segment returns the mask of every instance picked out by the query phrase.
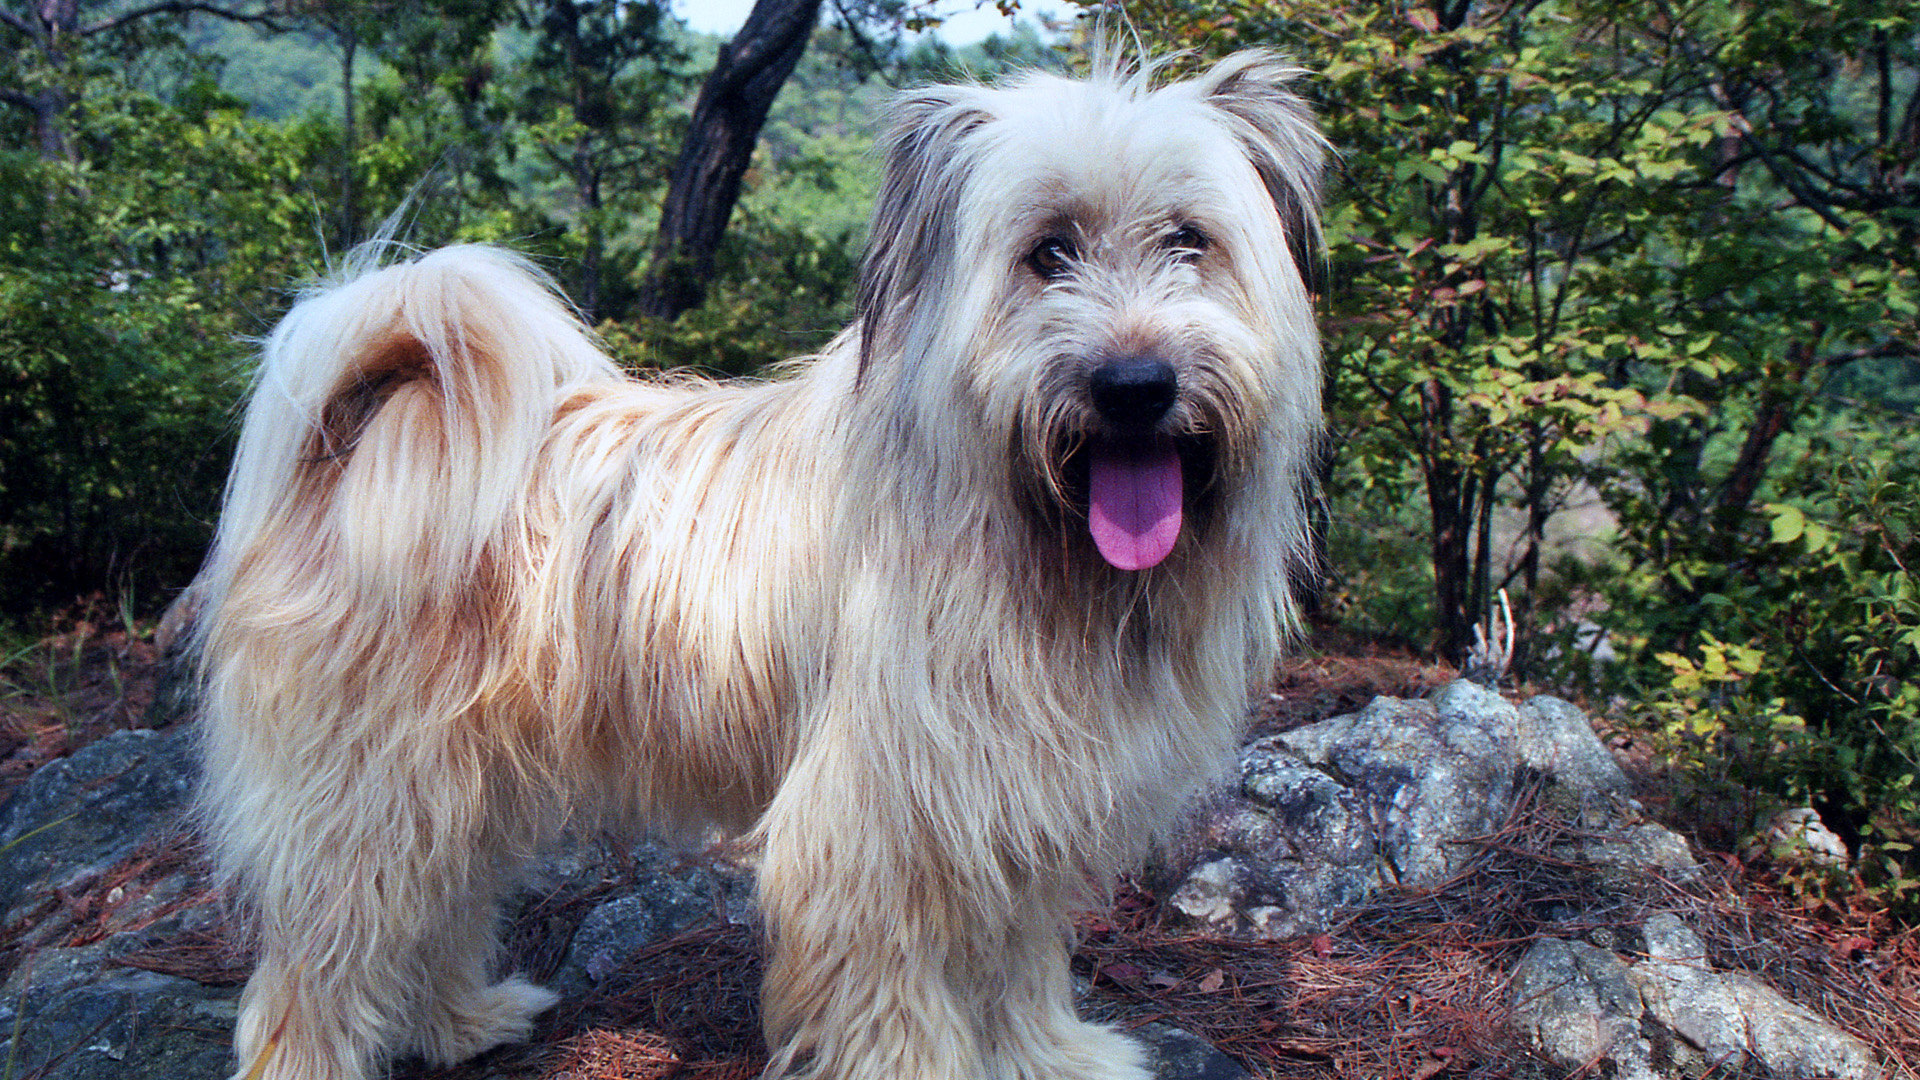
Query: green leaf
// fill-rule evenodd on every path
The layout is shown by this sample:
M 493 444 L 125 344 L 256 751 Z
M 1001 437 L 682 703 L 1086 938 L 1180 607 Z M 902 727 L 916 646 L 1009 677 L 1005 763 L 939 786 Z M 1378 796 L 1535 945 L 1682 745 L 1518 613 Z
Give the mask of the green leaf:
M 1792 506 L 1770 505 L 1765 508 L 1774 514 L 1771 524 L 1771 539 L 1774 544 L 1790 544 L 1800 539 L 1806 532 L 1808 523 L 1802 511 Z

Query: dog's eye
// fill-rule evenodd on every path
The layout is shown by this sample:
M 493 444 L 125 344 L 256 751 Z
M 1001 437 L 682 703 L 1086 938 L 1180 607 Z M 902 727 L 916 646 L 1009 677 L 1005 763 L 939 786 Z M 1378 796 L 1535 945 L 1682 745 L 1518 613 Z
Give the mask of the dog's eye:
M 1077 253 L 1071 241 L 1057 236 L 1049 236 L 1039 241 L 1027 255 L 1026 264 L 1038 276 L 1048 281 L 1060 279 L 1069 271 Z
M 1192 225 L 1182 227 L 1168 237 L 1167 246 L 1177 260 L 1184 263 L 1191 263 L 1197 260 L 1209 249 L 1211 242 L 1205 233 Z

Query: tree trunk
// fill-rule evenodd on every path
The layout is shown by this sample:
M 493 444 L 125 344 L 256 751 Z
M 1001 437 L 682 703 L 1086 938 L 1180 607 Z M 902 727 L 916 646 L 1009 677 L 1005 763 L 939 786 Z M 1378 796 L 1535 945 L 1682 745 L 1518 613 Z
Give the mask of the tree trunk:
M 1740 451 L 1718 493 L 1713 510 L 1714 539 L 1723 557 L 1731 559 L 1743 550 L 1741 530 L 1757 492 L 1768 471 L 1771 452 L 1778 439 L 1791 427 L 1792 415 L 1806 391 L 1804 387 L 1817 364 L 1817 341 L 1825 328 L 1815 324 L 1813 337 L 1789 343 L 1785 386 L 1767 390 L 1756 408 L 1756 415 Z
M 1519 599 L 1513 606 L 1514 651 L 1510 659 L 1510 673 L 1517 682 L 1524 682 L 1537 652 L 1534 636 L 1534 601 L 1538 592 L 1544 551 L 1544 532 L 1554 508 L 1551 504 L 1553 480 L 1544 452 L 1547 436 L 1539 422 L 1529 422 L 1526 426 L 1528 445 L 1528 461 L 1526 470 L 1525 503 L 1527 517 L 1525 536 L 1526 546 L 1520 564 L 1508 577 L 1518 576 L 1521 586 Z
M 342 252 L 350 250 L 357 240 L 356 171 L 356 116 L 354 86 L 354 71 L 359 38 L 357 29 L 348 22 L 341 28 L 343 113 L 342 156 L 342 189 L 337 249 Z
M 42 160 L 49 162 L 72 160 L 65 127 L 65 116 L 73 101 L 58 77 L 68 66 L 68 47 L 77 37 L 79 29 L 78 0 L 44 0 L 36 8 L 32 21 L 21 19 L 17 23 L 33 39 L 50 78 L 46 84 L 34 89 L 8 87 L 6 99 L 24 107 L 32 116 L 36 143 Z
M 714 270 L 714 257 L 734 207 L 758 137 L 773 100 L 798 63 L 819 15 L 820 0 L 758 0 L 738 35 L 722 47 L 698 97 L 686 140 L 670 178 L 650 270 L 637 308 L 642 315 L 669 320 L 701 303 Z
M 581 256 L 581 284 L 578 296 L 582 316 L 591 324 L 600 318 L 602 302 L 602 280 L 606 246 L 599 169 L 595 163 L 586 136 L 576 143 L 573 166 L 577 200 L 582 208 L 585 226 L 583 250 Z
M 1453 406 L 1452 392 L 1439 380 L 1432 380 L 1421 387 L 1425 449 L 1424 472 L 1431 516 L 1430 528 L 1435 596 L 1435 654 L 1457 667 L 1463 666 L 1472 643 L 1473 618 L 1470 605 L 1472 516 L 1470 482 L 1456 457 L 1445 444 L 1450 434 Z
M 69 148 L 62 125 L 62 119 L 71 102 L 63 92 L 50 88 L 44 88 L 30 95 L 22 96 L 32 114 L 41 159 L 49 162 L 70 160 Z

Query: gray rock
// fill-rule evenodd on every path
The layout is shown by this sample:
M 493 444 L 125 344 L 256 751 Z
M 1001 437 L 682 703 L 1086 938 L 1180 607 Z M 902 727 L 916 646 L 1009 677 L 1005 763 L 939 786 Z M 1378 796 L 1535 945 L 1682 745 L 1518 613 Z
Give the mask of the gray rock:
M 693 860 L 670 845 L 651 840 L 640 843 L 628 852 L 630 885 L 620 895 L 596 905 L 573 934 L 565 958 L 549 985 L 565 998 L 581 997 L 617 973 L 631 958 L 650 945 L 714 920 L 737 923 L 753 919 L 751 874 L 722 864 Z
M 1656 1080 L 1758 1066 L 1781 1080 L 1866 1080 L 1881 1076 L 1881 1067 L 1868 1046 L 1786 999 L 1749 974 L 1716 971 L 1707 960 L 1705 944 L 1676 915 L 1660 913 L 1644 924 L 1645 952 L 1635 963 L 1587 943 L 1544 939 L 1535 943 L 1512 974 L 1513 1030 L 1545 1058 L 1568 1071 L 1590 1070 L 1622 1080 Z M 1656 1058 L 1674 1059 L 1657 1069 Z M 1655 1040 L 1668 1052 L 1656 1056 Z
M 1557 1066 L 1574 1073 L 1602 1060 L 1614 1062 L 1616 1080 L 1659 1080 L 1652 1067 L 1652 1045 L 1641 1035 L 1640 1018 L 1645 1009 L 1626 963 L 1613 953 L 1583 942 L 1542 939 L 1534 944 L 1512 973 L 1511 993 L 1514 1029 L 1530 1047 Z
M 1274 939 L 1322 930 L 1326 915 L 1355 903 L 1378 885 L 1382 873 L 1373 826 L 1363 797 L 1305 761 L 1276 736 L 1252 744 L 1241 758 L 1241 799 L 1228 805 L 1210 821 L 1205 842 L 1223 854 L 1195 868 L 1169 901 L 1177 909 L 1219 931 L 1246 931 Z
M 1840 1080 L 1871 1080 L 1882 1072 L 1870 1047 L 1788 1000 L 1749 974 L 1716 972 L 1708 963 L 1704 944 L 1676 915 L 1661 914 L 1646 922 L 1647 957 L 1630 970 L 1649 1016 L 1703 1053 L 1708 1062 L 1721 1067 L 1741 1067 L 1757 1061 L 1772 1075 L 1790 1080 L 1818 1078 Z
M 1543 695 L 1532 698 L 1518 707 L 1516 741 L 1522 763 L 1553 778 L 1565 789 L 1605 797 L 1627 799 L 1632 787 L 1623 770 L 1594 731 L 1587 716 L 1575 706 L 1559 698 Z
M 102 875 L 146 847 L 184 837 L 181 821 L 194 784 L 195 764 L 190 732 L 140 730 L 115 733 L 36 771 L 0 809 L 0 908 L 10 921 L 38 917 L 14 942 L 22 957 L 0 986 L 0 1059 L 13 1062 L 12 1075 L 74 1080 L 127 1080 L 128 1075 L 214 1080 L 227 1075 L 230 1033 L 238 991 L 121 967 L 115 962 L 153 944 L 210 926 L 218 915 L 211 904 L 180 906 L 201 883 L 192 869 L 109 888 Z M 51 899 L 56 891 L 87 897 L 81 908 Z M 75 921 L 86 911 L 89 934 L 75 938 Z M 84 945 L 64 944 L 102 934 Z
M 1512 811 L 1515 791 L 1529 773 L 1547 777 L 1559 801 L 1575 810 L 1580 838 L 1555 854 L 1595 866 L 1640 872 L 1652 868 L 1685 878 L 1699 870 L 1683 837 L 1641 818 L 1626 777 L 1580 710 L 1554 697 L 1537 697 L 1519 706 L 1476 684 L 1456 680 L 1425 701 L 1378 697 L 1361 711 L 1263 739 L 1248 746 L 1241 757 L 1238 786 L 1207 812 L 1193 848 L 1201 853 L 1170 896 L 1172 907 L 1215 930 L 1272 938 L 1298 936 L 1323 929 L 1385 882 L 1419 888 L 1441 886 L 1463 870 L 1477 849 L 1466 841 L 1496 833 Z
M 10 911 L 32 892 L 73 885 L 111 866 L 163 831 L 175 828 L 194 786 L 194 760 L 188 733 L 180 730 L 164 733 L 141 730 L 114 733 L 65 758 L 40 767 L 0 808 L 0 912 Z
M 625 961 L 641 948 L 663 937 L 663 915 L 651 897 L 636 894 L 621 897 L 602 903 L 589 913 L 575 935 L 554 988 L 563 995 L 572 996 L 611 977 Z
M 1245 899 L 1244 868 L 1236 858 L 1220 857 L 1195 866 L 1169 899 L 1171 905 L 1189 917 L 1206 924 L 1217 930 L 1231 930 L 1236 928 Z
M 1249 1075 L 1236 1061 L 1208 1043 L 1183 1030 L 1162 1025 L 1148 1025 L 1126 1033 L 1143 1044 L 1148 1052 L 1148 1069 L 1155 1080 L 1243 1080 Z
M 1673 878 L 1683 880 L 1697 877 L 1701 868 L 1684 837 L 1651 821 L 1626 824 L 1615 822 L 1609 832 L 1584 838 L 1568 854 L 1595 866 L 1637 872 L 1656 871 Z
M 12 1037 L 0 1044 L 0 1059 L 11 1060 L 15 1076 L 42 1076 L 53 1080 L 127 1080 L 131 1077 L 163 1077 L 169 1080 L 219 1080 L 230 1072 L 230 1032 L 236 1012 L 237 993 L 146 972 L 118 970 L 97 981 L 29 993 L 0 1007 L 0 1031 Z
M 1742 850 L 1749 859 L 1764 859 L 1778 866 L 1818 870 L 1843 871 L 1851 865 L 1851 856 L 1844 841 L 1827 827 L 1816 810 L 1809 807 L 1783 809 L 1769 817 L 1757 833 Z
M 1498 695 L 1465 681 L 1455 681 L 1426 702 L 1378 698 L 1361 711 L 1274 737 L 1310 763 L 1323 769 L 1364 801 L 1386 872 L 1405 885 L 1421 887 L 1439 885 L 1459 871 L 1471 853 L 1454 841 L 1491 832 L 1504 818 L 1511 801 L 1518 761 L 1515 741 L 1517 710 Z

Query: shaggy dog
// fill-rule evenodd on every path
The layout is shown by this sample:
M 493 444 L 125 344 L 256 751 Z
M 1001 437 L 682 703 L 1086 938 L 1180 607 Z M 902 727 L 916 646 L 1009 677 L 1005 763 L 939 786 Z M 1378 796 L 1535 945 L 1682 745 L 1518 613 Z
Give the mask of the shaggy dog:
M 448 1064 L 525 1035 L 554 996 L 518 977 L 497 978 L 496 902 L 525 860 L 565 829 L 726 827 L 744 832 L 759 854 L 758 894 L 772 949 L 763 991 L 771 1074 L 854 1080 L 1138 1080 L 1143 1053 L 1120 1034 L 1076 1019 L 1068 971 L 1069 911 L 1100 891 L 1221 763 L 1291 621 L 1288 576 L 1302 561 L 1306 456 L 1320 426 L 1317 340 L 1306 283 L 1323 145 L 1283 63 L 1250 51 L 1179 83 L 1108 64 L 1088 82 L 1032 73 L 1001 86 L 933 86 L 897 102 L 854 324 L 782 382 L 624 378 L 541 276 L 510 254 L 468 245 L 353 273 L 302 298 L 268 340 L 202 592 L 206 776 L 203 807 L 221 871 L 257 922 L 262 947 L 235 1034 L 241 1073 L 270 1080 L 361 1080 L 396 1053 Z

